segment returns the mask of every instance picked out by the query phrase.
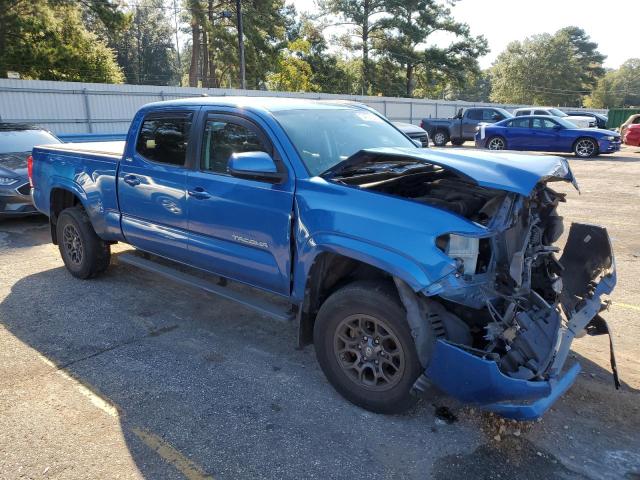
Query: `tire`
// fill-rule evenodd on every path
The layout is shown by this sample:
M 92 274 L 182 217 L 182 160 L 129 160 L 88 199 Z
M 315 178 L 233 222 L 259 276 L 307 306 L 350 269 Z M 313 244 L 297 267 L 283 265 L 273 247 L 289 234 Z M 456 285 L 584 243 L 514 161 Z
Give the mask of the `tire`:
M 506 149 L 506 142 L 504 138 L 500 136 L 494 136 L 489 138 L 488 138 L 485 144 L 486 149 L 498 151 Z
M 437 130 L 434 134 L 432 140 L 435 146 L 441 147 L 446 145 L 449 140 L 449 136 L 447 132 L 443 130 Z
M 411 393 L 412 386 L 423 370 L 420 364 L 405 312 L 393 287 L 382 282 L 358 281 L 343 287 L 331 295 L 321 306 L 314 325 L 314 344 L 318 361 L 325 375 L 335 390 L 352 403 L 376 413 L 394 414 L 404 412 L 418 400 Z
M 67 270 L 76 278 L 87 279 L 94 277 L 105 271 L 109 267 L 111 253 L 109 244 L 104 241 L 97 236 L 85 211 L 82 207 L 75 206 L 61 211 L 56 225 L 59 250 Z
M 464 144 L 464 139 L 451 139 L 451 141 L 452 145 L 456 146 L 460 146 Z
M 576 157 L 583 158 L 591 158 L 599 155 L 599 150 L 597 142 L 593 139 L 588 137 L 582 137 L 577 139 L 573 147 L 573 151 Z

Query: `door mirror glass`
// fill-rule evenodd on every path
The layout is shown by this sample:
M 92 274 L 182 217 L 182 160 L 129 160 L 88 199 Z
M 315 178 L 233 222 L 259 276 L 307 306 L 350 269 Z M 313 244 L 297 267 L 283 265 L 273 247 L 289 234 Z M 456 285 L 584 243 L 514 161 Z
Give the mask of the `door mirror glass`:
M 562 130 L 564 127 L 560 125 L 557 124 L 552 127 L 555 130 Z
M 231 155 L 228 162 L 228 170 L 231 175 L 238 178 L 269 182 L 270 183 L 280 183 L 287 177 L 283 172 L 279 172 L 276 163 L 268 153 L 260 151 L 252 151 L 248 152 L 238 152 Z

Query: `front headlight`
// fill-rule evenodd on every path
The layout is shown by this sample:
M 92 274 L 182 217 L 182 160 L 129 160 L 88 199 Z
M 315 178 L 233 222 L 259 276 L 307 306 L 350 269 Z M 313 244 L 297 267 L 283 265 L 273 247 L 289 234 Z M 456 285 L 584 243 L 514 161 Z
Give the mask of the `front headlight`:
M 9 186 L 14 184 L 18 182 L 18 179 L 17 179 L 13 177 L 8 177 L 0 176 L 0 186 Z
M 479 252 L 479 245 L 480 239 L 453 234 L 448 234 L 437 237 L 436 245 L 447 255 L 455 260 L 458 266 L 458 271 L 470 275 L 475 274 Z
M 611 141 L 613 141 L 617 138 L 614 136 L 608 136 L 607 135 L 606 140 Z

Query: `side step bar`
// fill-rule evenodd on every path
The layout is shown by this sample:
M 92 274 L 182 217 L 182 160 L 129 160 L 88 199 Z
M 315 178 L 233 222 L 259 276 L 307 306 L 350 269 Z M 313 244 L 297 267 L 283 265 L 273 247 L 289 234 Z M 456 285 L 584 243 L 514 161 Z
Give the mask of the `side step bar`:
M 140 257 L 130 253 L 124 253 L 117 256 L 119 262 L 133 266 L 159 275 L 184 285 L 197 288 L 220 296 L 226 299 L 236 302 L 257 312 L 279 321 L 292 321 L 296 315 L 284 307 L 277 305 L 268 302 L 214 283 L 178 270 L 174 268 L 149 260 Z

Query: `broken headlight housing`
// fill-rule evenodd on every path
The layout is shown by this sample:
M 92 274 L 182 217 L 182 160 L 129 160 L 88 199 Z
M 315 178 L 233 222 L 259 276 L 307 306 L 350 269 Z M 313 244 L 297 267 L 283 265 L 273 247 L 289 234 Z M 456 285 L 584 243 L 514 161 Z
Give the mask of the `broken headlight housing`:
M 479 252 L 480 239 L 475 237 L 471 237 L 454 234 L 446 234 L 438 237 L 436 241 L 437 247 L 450 257 L 456 261 L 458 271 L 466 275 L 473 275 L 476 271 Z

